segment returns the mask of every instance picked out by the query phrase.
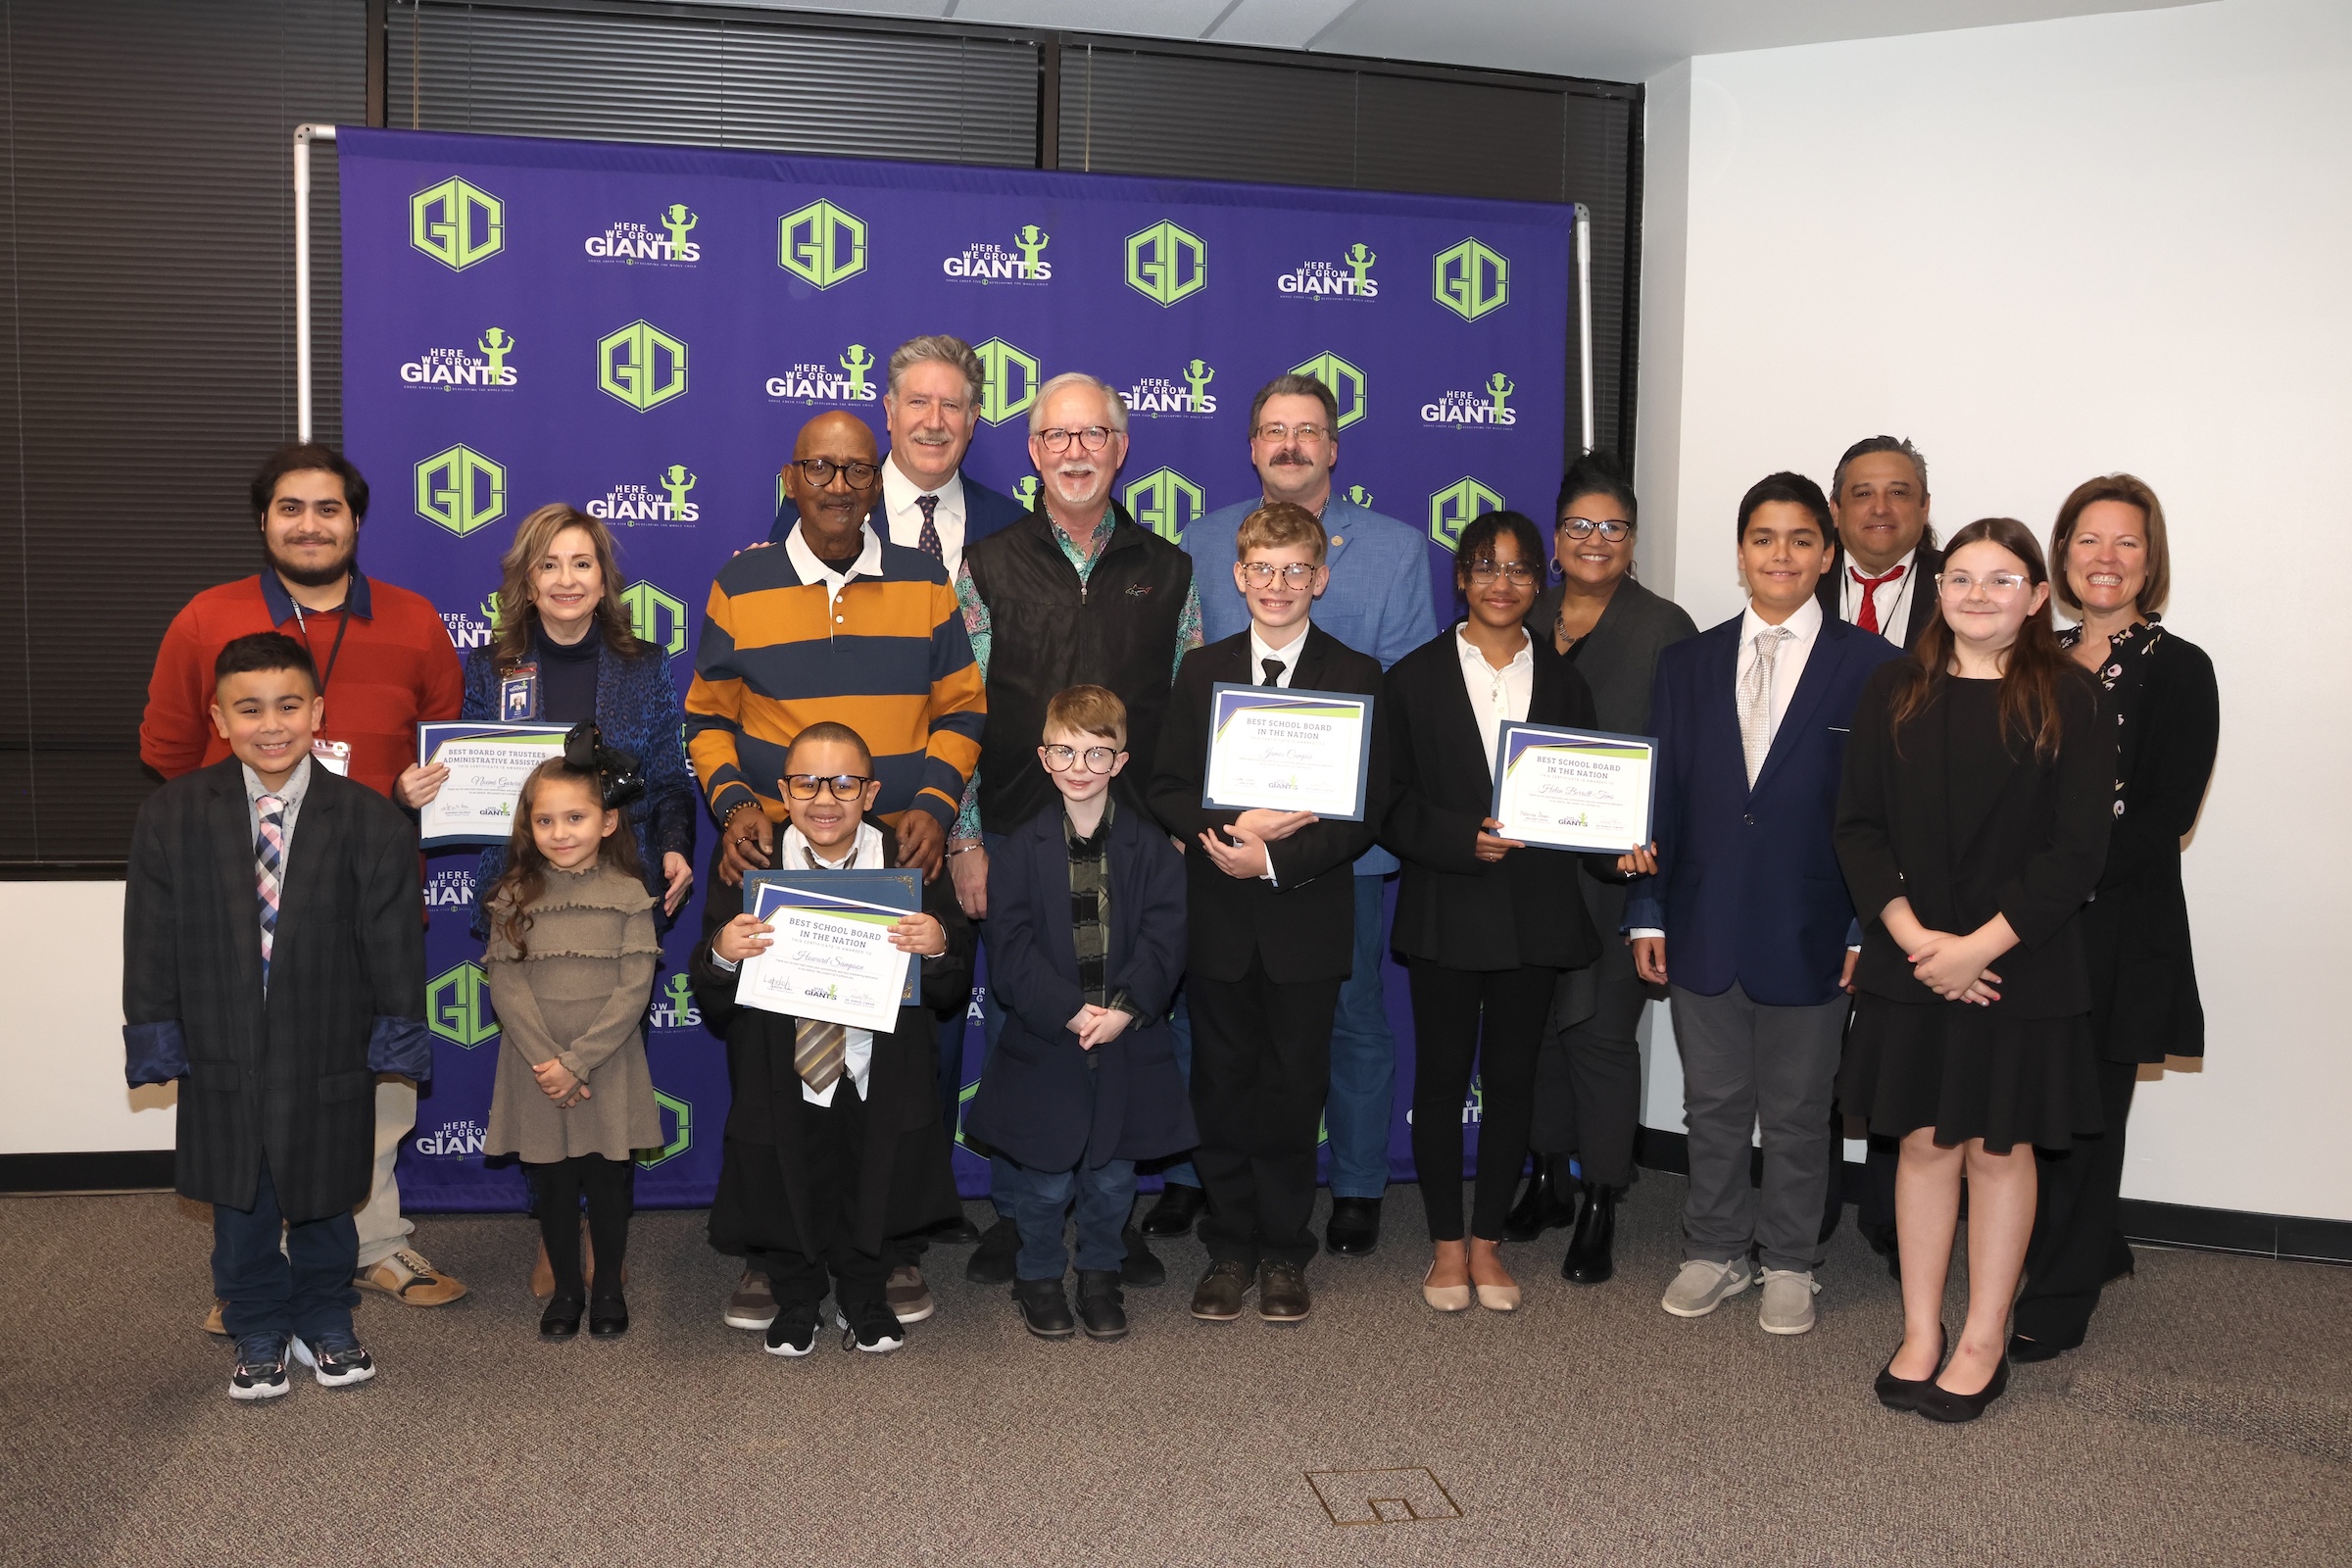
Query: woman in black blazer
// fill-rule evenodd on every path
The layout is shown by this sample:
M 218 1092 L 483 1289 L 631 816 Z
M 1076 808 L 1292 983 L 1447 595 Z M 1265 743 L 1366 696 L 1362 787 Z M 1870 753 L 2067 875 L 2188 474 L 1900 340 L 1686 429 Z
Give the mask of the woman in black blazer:
M 1520 1292 L 1497 1256 L 1506 1215 L 1527 1151 L 1537 1053 L 1559 972 L 1592 962 L 1600 949 L 1577 885 L 1578 858 L 1500 839 L 1490 813 L 1496 726 L 1505 719 L 1592 727 L 1590 690 L 1564 658 L 1522 626 L 1544 569 L 1544 547 L 1534 522 L 1517 513 L 1483 514 L 1465 527 L 1456 551 L 1455 582 L 1469 603 L 1469 618 L 1399 661 L 1387 675 L 1394 801 L 1381 838 L 1404 861 L 1392 939 L 1409 968 L 1415 1035 L 1412 1146 L 1435 1252 L 1422 1293 L 1441 1311 L 1464 1311 L 1473 1298 L 1494 1311 L 1515 1310 Z M 1479 1176 L 1465 1247 L 1462 1195 L 1464 1102 L 1475 1060 L 1481 1086 Z
M 1938 601 L 1913 657 L 1883 664 L 1865 686 L 1852 722 L 1837 834 L 1839 860 L 1866 929 L 1854 977 L 1859 997 L 1838 1086 L 1840 1104 L 1900 1144 L 1897 1207 L 1905 1336 L 1876 1387 L 1883 1403 L 1944 1421 L 1972 1420 L 2005 1389 L 2007 1323 L 2035 1211 L 2035 1147 L 2062 1149 L 2101 1129 L 2080 910 L 2095 887 L 2107 847 L 2116 750 L 2092 681 L 2058 649 L 2049 617 L 2047 576 L 2038 547 L 2021 522 L 1988 517 L 1955 535 L 1937 577 Z M 1965 1173 L 1970 1200 L 1968 1314 L 1947 1365 L 1940 1311 Z
M 2210 658 L 2158 622 L 2169 589 L 2169 558 L 2163 509 L 2149 486 L 2126 473 L 2089 480 L 2072 492 L 2058 514 L 2051 544 L 2053 592 L 2082 621 L 2059 634 L 2060 645 L 2103 686 L 2118 744 L 2112 837 L 2095 898 L 2081 917 L 2091 986 L 2090 1019 L 2105 1132 L 2100 1139 L 2040 1160 L 2039 1201 L 2010 1348 L 2013 1360 L 2045 1360 L 2081 1344 L 2105 1283 L 2132 1271 L 2132 1256 L 2118 1220 L 2127 1122 L 2140 1065 L 2204 1054 L 2204 1019 L 2194 968 L 2180 868 L 2181 838 L 2194 826 L 2219 745 L 2218 688 Z

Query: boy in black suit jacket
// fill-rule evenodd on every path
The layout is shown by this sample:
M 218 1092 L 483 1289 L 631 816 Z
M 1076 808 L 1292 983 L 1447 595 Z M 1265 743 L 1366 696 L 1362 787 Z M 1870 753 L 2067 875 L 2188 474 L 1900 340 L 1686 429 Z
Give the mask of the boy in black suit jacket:
M 743 911 L 742 890 L 713 884 L 690 970 L 705 1024 L 726 1040 L 734 1097 L 725 1126 L 721 1172 L 710 1223 L 711 1244 L 768 1277 L 779 1309 L 765 1332 L 768 1353 L 799 1358 L 814 1348 L 819 1305 L 830 1284 L 846 1348 L 886 1354 L 904 1344 L 904 1331 L 885 1295 L 892 1261 L 911 1256 L 912 1237 L 959 1213 L 933 1078 L 937 1007 L 968 994 L 975 938 L 944 876 L 924 886 L 921 910 L 897 922 L 893 945 L 921 956 L 919 995 L 887 1033 L 806 1020 L 737 1004 L 738 969 L 771 942 L 773 927 Z M 776 846 L 775 864 L 798 869 L 884 869 L 899 864 L 897 843 L 887 824 L 864 821 L 880 790 L 869 748 L 853 728 L 829 721 L 808 725 L 793 739 L 777 788 L 790 818 Z
M 181 1195 L 214 1204 L 214 1283 L 236 1352 L 229 1396 L 258 1401 L 286 1394 L 288 1348 L 326 1388 L 352 1386 L 374 1376 L 372 1360 L 352 1332 L 358 1242 L 353 1209 L 367 1198 L 372 1176 L 375 1073 L 429 1077 L 432 1056 L 424 1019 L 422 921 L 414 825 L 386 799 L 313 762 L 312 741 L 325 708 L 307 649 L 274 631 L 232 639 L 216 659 L 213 720 L 232 758 L 165 784 L 140 808 L 126 871 L 123 1002 L 128 1081 L 133 1085 L 180 1080 L 175 1186 Z
M 1330 1039 L 1339 988 L 1352 967 L 1352 862 L 1372 841 L 1389 795 L 1385 710 L 1374 702 L 1364 819 L 1327 822 L 1302 812 L 1210 810 L 1202 806 L 1212 687 L 1221 682 L 1377 695 L 1382 666 L 1310 625 L 1312 601 L 1328 580 L 1325 532 L 1313 514 L 1291 503 L 1273 503 L 1250 514 L 1238 532 L 1235 579 L 1250 606 L 1250 628 L 1187 655 L 1176 678 L 1147 801 L 1186 851 L 1190 931 L 1187 992 L 1196 1034 L 1190 1093 L 1202 1139 L 1195 1158 L 1210 1206 L 1201 1230 L 1211 1260 L 1191 1303 L 1196 1318 L 1233 1321 L 1254 1282 L 1263 1319 L 1295 1323 L 1311 1310 L 1302 1269 L 1317 1249 L 1309 1224 L 1314 1198 L 1317 1137 L 1328 1084 Z
M 1126 1220 L 1136 1196 L 1135 1161 L 1189 1151 L 1199 1140 L 1166 1013 L 1185 962 L 1185 887 L 1182 861 L 1156 824 L 1138 811 L 1119 812 L 1110 796 L 1111 780 L 1128 762 L 1126 706 L 1106 687 L 1083 685 L 1063 690 L 1048 703 L 1039 759 L 1064 802 L 1062 810 L 1042 812 L 1008 836 L 990 864 L 991 982 L 1006 1019 L 966 1118 L 967 1133 L 996 1152 L 994 1199 L 1020 1233 L 1014 1293 L 1029 1331 L 1045 1339 L 1068 1338 L 1075 1327 L 1063 1291 L 1065 1215 L 1076 1206 L 1080 1321 L 1091 1339 L 1112 1342 L 1128 1333 L 1120 1287 Z

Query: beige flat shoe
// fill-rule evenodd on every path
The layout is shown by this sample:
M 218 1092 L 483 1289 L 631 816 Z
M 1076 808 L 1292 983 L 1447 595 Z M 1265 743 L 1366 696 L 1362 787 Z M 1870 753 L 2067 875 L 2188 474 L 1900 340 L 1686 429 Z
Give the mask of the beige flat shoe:
M 1478 1304 L 1492 1311 L 1507 1313 L 1517 1310 L 1521 1302 L 1521 1290 L 1516 1284 L 1506 1286 L 1475 1285 L 1474 1290 Z
M 1421 1290 L 1425 1302 L 1435 1310 L 1446 1313 L 1459 1313 L 1467 1310 L 1472 1302 L 1472 1287 L 1468 1285 L 1438 1287 L 1427 1283 L 1435 1268 L 1434 1258 L 1425 1276 Z

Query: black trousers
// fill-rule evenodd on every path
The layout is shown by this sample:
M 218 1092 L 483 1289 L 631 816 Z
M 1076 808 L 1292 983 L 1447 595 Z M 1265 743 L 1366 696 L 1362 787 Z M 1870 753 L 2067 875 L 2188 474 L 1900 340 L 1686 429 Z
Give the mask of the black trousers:
M 579 1215 L 584 1198 L 590 1237 L 597 1263 L 595 1294 L 599 1299 L 617 1300 L 622 1296 L 621 1273 L 626 1254 L 628 1223 L 633 1212 L 633 1162 L 584 1154 L 550 1163 L 524 1163 L 558 1296 L 577 1298 L 584 1294 Z
M 1475 1062 L 1481 1087 L 1480 1144 L 1471 1235 L 1498 1241 L 1527 1152 L 1539 1049 L 1559 970 L 1527 966 L 1497 971 L 1459 971 L 1421 958 L 1407 958 L 1415 1032 L 1412 1147 L 1432 1241 L 1455 1241 L 1463 1238 L 1464 1103 Z
M 2014 1329 L 2030 1339 L 2063 1348 L 2082 1344 L 2106 1283 L 2133 1272 L 2132 1255 L 2119 1224 L 2120 1187 L 2124 1172 L 2127 1123 L 2137 1079 L 2137 1063 L 2101 1061 L 2097 1068 L 2105 1132 L 2100 1138 L 2079 1140 L 2064 1153 L 2037 1152 L 2039 1199 L 2026 1261 L 2026 1282 L 2014 1309 Z
M 1874 1250 L 1884 1256 L 1893 1256 L 1897 1248 L 1895 1201 L 1895 1183 L 1899 1160 L 1899 1141 L 1883 1135 L 1867 1138 L 1864 1184 L 1855 1198 L 1857 1230 Z M 1845 1106 L 1833 1103 L 1829 1134 L 1831 1151 L 1830 1176 L 1821 1235 L 1825 1241 L 1837 1228 L 1844 1201 L 1843 1148 L 1847 1136 Z M 1846 1017 L 1851 1028 L 1851 1011 Z
M 778 1303 L 821 1301 L 829 1286 L 841 1309 L 883 1299 L 894 1251 L 887 1242 L 880 1255 L 861 1252 L 853 1241 L 868 1120 L 868 1110 L 846 1076 L 837 1083 L 831 1104 L 822 1106 L 795 1098 L 806 1184 L 804 1208 L 809 1224 L 806 1233 L 792 1223 L 779 1181 L 775 1185 L 779 1234 L 794 1235 L 798 1244 L 749 1251 L 746 1264 L 767 1276 Z M 765 1147 L 743 1151 L 773 1165 L 775 1151 Z
M 1194 1029 L 1191 1097 L 1201 1141 L 1193 1158 L 1208 1203 L 1200 1233 L 1212 1261 L 1286 1261 L 1302 1267 L 1318 1250 L 1310 1222 L 1315 1196 L 1318 1135 L 1329 1082 L 1330 1041 L 1342 977 L 1277 984 L 1266 975 L 1261 956 L 1253 955 L 1249 974 L 1237 982 L 1190 976 L 1185 983 Z
M 1641 1092 L 1641 1056 L 1637 1029 L 1646 996 L 1629 956 L 1606 952 L 1590 969 L 1560 973 L 1543 1032 L 1535 1072 L 1530 1142 L 1535 1153 L 1576 1156 L 1583 1181 L 1619 1190 L 1631 1185 Z M 1482 1170 L 1486 1164 L 1486 1135 L 1482 1128 Z

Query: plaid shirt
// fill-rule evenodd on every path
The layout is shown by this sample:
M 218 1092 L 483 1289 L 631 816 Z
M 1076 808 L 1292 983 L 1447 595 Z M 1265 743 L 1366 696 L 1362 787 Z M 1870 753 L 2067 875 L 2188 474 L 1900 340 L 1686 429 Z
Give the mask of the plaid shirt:
M 1105 996 L 1111 889 L 1107 843 L 1115 806 L 1105 799 L 1103 815 L 1092 837 L 1081 837 L 1064 809 L 1063 825 L 1068 857 L 1072 935 L 1083 998 L 1089 1004 L 1119 1009 L 1144 1022 L 1142 1013 L 1130 1003 L 1124 988 Z

